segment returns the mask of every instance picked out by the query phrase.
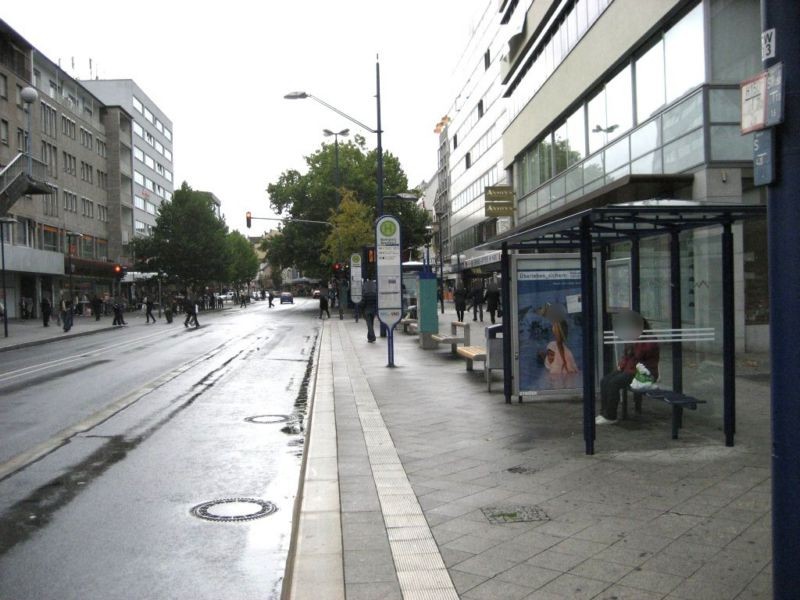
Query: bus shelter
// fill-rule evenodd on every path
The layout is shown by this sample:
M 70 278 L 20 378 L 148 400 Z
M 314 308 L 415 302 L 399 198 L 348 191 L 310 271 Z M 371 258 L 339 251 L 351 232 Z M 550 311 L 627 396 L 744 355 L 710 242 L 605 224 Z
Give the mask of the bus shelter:
M 588 209 L 553 221 L 518 229 L 483 246 L 483 249 L 501 249 L 502 299 L 504 314 L 509 315 L 518 309 L 511 295 L 510 253 L 563 252 L 578 252 L 580 257 L 580 290 L 582 299 L 595 299 L 598 291 L 597 275 L 593 266 L 596 252 L 605 257 L 610 246 L 624 242 L 630 242 L 631 308 L 637 312 L 640 308 L 640 241 L 651 236 L 669 236 L 670 316 L 671 328 L 682 328 L 680 234 L 685 231 L 716 226 L 721 227 L 722 305 L 721 335 L 722 341 L 722 387 L 723 427 L 726 446 L 733 446 L 736 425 L 735 392 L 734 241 L 732 226 L 739 221 L 766 216 L 766 207 L 757 205 L 714 205 L 675 200 L 657 200 L 605 206 Z M 595 301 L 582 301 L 581 305 L 582 339 L 582 372 L 583 430 L 586 454 L 594 454 L 595 440 L 595 396 L 598 377 L 597 326 L 603 315 L 598 315 Z M 511 319 L 503 319 L 504 367 L 504 393 L 506 402 L 511 402 L 513 386 L 513 365 Z M 671 345 L 673 392 L 683 392 L 683 350 L 681 342 Z

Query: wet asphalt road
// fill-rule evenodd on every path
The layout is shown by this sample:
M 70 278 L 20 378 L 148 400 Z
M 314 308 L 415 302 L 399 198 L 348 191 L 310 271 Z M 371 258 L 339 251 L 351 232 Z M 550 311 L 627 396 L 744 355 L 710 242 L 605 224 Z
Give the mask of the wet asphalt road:
M 5 353 L 0 364 L 0 600 L 134 598 L 277 598 L 289 543 L 292 511 L 302 452 L 305 385 L 319 325 L 314 301 L 298 299 L 295 304 L 268 309 L 266 302 L 201 317 L 201 328 L 186 330 L 180 321 L 137 326 Z M 273 502 L 278 512 L 256 520 L 215 523 L 192 515 L 189 510 L 201 503 L 232 498 L 249 498 Z M 211 509 L 212 514 L 239 508 L 255 510 L 255 505 L 223 504 Z M 247 418 L 271 415 L 251 423 Z

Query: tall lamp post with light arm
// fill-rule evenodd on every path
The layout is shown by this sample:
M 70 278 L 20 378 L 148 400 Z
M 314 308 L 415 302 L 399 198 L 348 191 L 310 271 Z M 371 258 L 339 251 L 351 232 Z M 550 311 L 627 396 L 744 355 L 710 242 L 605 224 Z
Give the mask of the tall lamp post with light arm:
M 304 99 L 311 99 L 331 110 L 362 128 L 377 135 L 377 182 L 376 215 L 379 219 L 383 214 L 383 189 L 384 185 L 383 178 L 383 160 L 382 139 L 381 116 L 380 71 L 380 63 L 376 61 L 376 92 L 377 128 L 372 128 L 321 99 L 313 95 L 303 91 L 298 91 L 289 93 L 284 96 L 285 99 L 293 100 Z

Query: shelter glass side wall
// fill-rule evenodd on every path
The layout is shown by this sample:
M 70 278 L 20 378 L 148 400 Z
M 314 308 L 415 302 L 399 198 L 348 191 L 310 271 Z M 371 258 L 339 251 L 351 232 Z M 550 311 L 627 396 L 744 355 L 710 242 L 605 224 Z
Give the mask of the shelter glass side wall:
M 686 328 L 713 328 L 716 336 L 712 342 L 683 342 L 683 392 L 707 401 L 697 411 L 708 418 L 721 421 L 723 412 L 722 384 L 723 380 L 722 345 L 722 266 L 721 227 L 717 226 L 680 233 L 681 290 L 681 306 L 682 326 Z M 640 312 L 655 329 L 671 327 L 670 248 L 669 235 L 641 239 L 640 246 Z M 672 390 L 672 358 L 670 344 L 662 344 L 660 349 L 659 386 Z M 631 242 L 612 245 L 610 258 L 626 258 L 630 256 Z M 604 373 L 610 371 L 614 365 L 605 365 Z

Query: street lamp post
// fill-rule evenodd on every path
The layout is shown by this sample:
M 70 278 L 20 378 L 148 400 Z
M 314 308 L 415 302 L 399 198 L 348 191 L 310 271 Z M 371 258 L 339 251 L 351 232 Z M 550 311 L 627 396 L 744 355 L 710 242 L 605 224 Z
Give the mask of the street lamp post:
M 6 224 L 12 224 L 17 222 L 15 218 L 3 216 L 5 217 L 0 218 L 0 264 L 2 275 L 3 309 L 3 317 L 4 337 L 8 338 L 8 304 L 6 283 L 5 256 L 4 248 L 5 246 L 5 238 L 4 233 Z
M 444 314 L 445 310 L 444 299 L 444 289 L 443 266 L 443 248 L 442 221 L 443 213 L 436 213 L 437 224 L 438 242 L 439 273 L 440 306 L 441 314 Z
M 322 133 L 327 137 L 334 136 L 335 164 L 335 182 L 337 190 L 337 195 L 340 201 L 341 197 L 340 189 L 341 185 L 339 163 L 339 159 L 338 136 L 345 136 L 349 135 L 349 129 L 344 129 L 338 132 L 335 132 L 325 128 Z
M 35 88 L 28 86 L 21 90 L 20 94 L 21 98 L 25 105 L 27 116 L 27 134 L 26 138 L 27 170 L 28 176 L 32 175 L 32 140 L 31 121 L 32 105 L 38 98 L 38 93 Z
M 377 118 L 377 128 L 372 128 L 321 99 L 304 91 L 292 92 L 283 97 L 290 100 L 311 98 L 312 99 L 371 133 L 377 134 L 377 190 L 376 207 L 377 217 L 380 218 L 383 214 L 383 162 L 382 139 L 381 116 L 380 73 L 380 63 L 376 60 L 376 96 Z
M 69 297 L 70 301 L 74 300 L 73 279 L 72 248 L 72 244 L 71 239 L 76 237 L 80 239 L 84 237 L 83 234 L 67 230 L 66 235 L 68 243 L 68 275 Z M 74 313 L 75 306 L 73 306 L 72 308 Z

